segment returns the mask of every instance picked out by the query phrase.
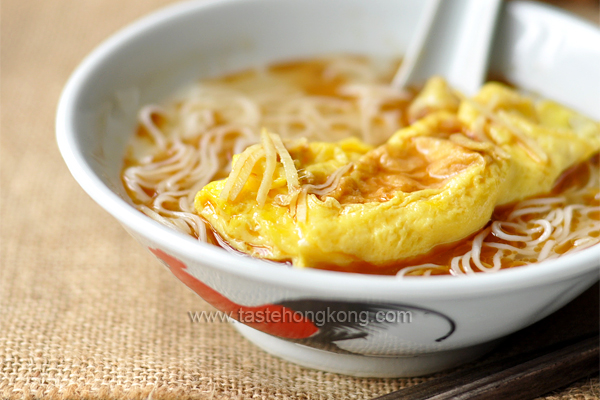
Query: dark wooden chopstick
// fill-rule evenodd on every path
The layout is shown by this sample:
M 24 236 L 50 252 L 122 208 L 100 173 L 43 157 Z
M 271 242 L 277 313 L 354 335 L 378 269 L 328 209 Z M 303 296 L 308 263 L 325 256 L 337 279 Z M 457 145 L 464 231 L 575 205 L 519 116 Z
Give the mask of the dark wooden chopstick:
M 476 366 L 378 397 L 372 400 L 492 400 L 502 399 L 521 400 L 532 399 L 598 372 L 600 365 L 599 333 L 595 332 L 579 338 L 547 347 L 536 351 Z

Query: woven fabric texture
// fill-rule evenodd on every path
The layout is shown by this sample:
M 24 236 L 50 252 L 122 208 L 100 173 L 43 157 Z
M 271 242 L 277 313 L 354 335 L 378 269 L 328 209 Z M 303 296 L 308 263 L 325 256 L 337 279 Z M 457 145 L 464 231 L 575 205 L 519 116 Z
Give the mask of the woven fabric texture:
M 266 354 L 244 339 L 228 323 L 191 323 L 187 311 L 214 310 L 172 276 L 81 190 L 69 173 L 58 152 L 54 134 L 54 116 L 61 89 L 78 62 L 104 38 L 140 16 L 169 3 L 163 0 L 2 0 L 1 39 L 1 142 L 0 355 L 0 398 L 96 399 L 105 398 L 140 399 L 226 399 L 249 398 L 305 399 L 366 399 L 425 381 L 432 377 L 408 379 L 362 379 L 305 369 Z M 483 361 L 511 353 L 517 353 L 594 329 L 598 326 L 598 286 L 594 287 L 572 304 L 551 317 L 511 337 Z M 545 399 L 598 399 L 600 394 L 597 377 L 590 377 L 547 395 Z

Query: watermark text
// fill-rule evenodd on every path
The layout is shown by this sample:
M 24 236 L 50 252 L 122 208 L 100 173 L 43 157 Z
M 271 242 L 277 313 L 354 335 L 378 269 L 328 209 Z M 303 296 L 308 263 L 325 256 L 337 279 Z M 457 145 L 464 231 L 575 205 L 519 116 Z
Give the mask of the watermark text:
M 237 321 L 243 323 L 249 324 L 276 323 L 303 323 L 308 320 L 318 327 L 330 324 L 357 325 L 363 327 L 373 323 L 381 324 L 384 323 L 412 323 L 413 320 L 411 311 L 397 310 L 360 311 L 352 310 L 333 310 L 328 307 L 326 310 L 310 311 L 296 311 L 288 309 L 271 309 L 245 310 L 241 309 L 226 313 L 215 311 L 188 311 L 188 317 L 192 323 L 233 323 Z

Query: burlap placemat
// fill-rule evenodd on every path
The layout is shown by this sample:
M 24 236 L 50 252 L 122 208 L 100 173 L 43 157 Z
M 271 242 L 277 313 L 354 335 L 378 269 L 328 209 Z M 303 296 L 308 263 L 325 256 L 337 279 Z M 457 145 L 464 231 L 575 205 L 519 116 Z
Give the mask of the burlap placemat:
M 6 0 L 2 2 L 1 71 L 1 167 L 0 350 L 0 398 L 144 398 L 153 399 L 200 398 L 365 399 L 430 379 L 361 379 L 304 369 L 264 353 L 245 340 L 228 323 L 191 323 L 187 311 L 213 310 L 168 273 L 111 218 L 82 191 L 69 174 L 57 150 L 54 137 L 54 115 L 61 88 L 78 62 L 105 37 L 134 19 L 169 2 L 164 0 Z M 598 327 L 598 289 L 596 285 L 576 302 L 550 318 L 515 335 L 486 359 L 516 353 Z M 590 377 L 545 397 L 549 399 L 598 399 L 598 377 Z

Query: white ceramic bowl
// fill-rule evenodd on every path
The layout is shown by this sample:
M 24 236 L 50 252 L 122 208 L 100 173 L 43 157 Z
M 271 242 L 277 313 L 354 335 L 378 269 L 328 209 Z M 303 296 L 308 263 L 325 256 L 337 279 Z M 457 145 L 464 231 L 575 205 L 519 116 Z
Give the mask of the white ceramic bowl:
M 251 0 L 184 2 L 159 11 L 135 23 L 110 38 L 89 55 L 72 75 L 61 97 L 57 119 L 57 134 L 60 150 L 73 176 L 90 196 L 118 220 L 142 244 L 160 258 L 178 278 L 215 307 L 245 322 L 234 324 L 243 335 L 267 351 L 304 366 L 359 376 L 412 376 L 430 373 L 465 362 L 487 351 L 495 341 L 552 313 L 597 281 L 600 246 L 538 265 L 468 277 L 438 277 L 406 279 L 287 268 L 233 255 L 169 229 L 144 216 L 130 205 L 119 177 L 125 148 L 136 123 L 136 113 L 139 105 L 158 101 L 191 80 L 287 59 L 343 52 L 400 56 L 406 48 L 424 2 L 407 0 Z M 537 3 L 509 2 L 502 13 L 490 68 L 522 88 L 556 99 L 598 119 L 600 115 L 600 33 L 596 27 Z M 300 319 L 295 311 L 314 311 Z

